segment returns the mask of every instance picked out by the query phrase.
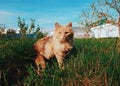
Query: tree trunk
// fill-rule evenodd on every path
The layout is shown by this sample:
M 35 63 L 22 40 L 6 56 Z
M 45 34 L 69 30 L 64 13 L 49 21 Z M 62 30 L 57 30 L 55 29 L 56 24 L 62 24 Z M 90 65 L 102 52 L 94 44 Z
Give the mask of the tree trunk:
M 118 22 L 119 34 L 119 39 L 120 37 L 120 14 L 119 16 Z

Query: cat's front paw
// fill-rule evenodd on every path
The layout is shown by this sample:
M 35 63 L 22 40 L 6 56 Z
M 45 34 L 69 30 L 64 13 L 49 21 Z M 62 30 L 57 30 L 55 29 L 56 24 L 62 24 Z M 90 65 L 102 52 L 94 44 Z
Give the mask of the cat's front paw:
M 72 48 L 73 47 L 69 47 L 64 49 L 66 51 L 70 51 Z
M 64 70 L 65 69 L 64 65 L 59 65 L 60 70 Z

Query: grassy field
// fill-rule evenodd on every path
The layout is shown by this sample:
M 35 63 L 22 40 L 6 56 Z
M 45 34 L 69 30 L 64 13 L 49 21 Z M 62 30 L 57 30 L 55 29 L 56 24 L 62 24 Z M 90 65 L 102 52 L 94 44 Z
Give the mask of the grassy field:
M 52 59 L 49 61 L 47 61 L 47 66 L 46 70 L 39 75 L 36 72 L 36 68 L 34 62 L 35 53 L 34 52 L 32 46 L 36 39 L 13 39 L 9 40 L 5 39 L 0 39 L 0 78 L 0 82 L 1 86 L 120 86 L 120 53 L 118 52 L 119 48 L 117 44 L 118 44 L 119 40 L 110 38 L 108 39 L 75 39 L 74 42 L 74 48 L 71 52 L 71 53 L 65 60 L 65 70 L 61 71 L 58 67 L 58 65 L 56 59 Z

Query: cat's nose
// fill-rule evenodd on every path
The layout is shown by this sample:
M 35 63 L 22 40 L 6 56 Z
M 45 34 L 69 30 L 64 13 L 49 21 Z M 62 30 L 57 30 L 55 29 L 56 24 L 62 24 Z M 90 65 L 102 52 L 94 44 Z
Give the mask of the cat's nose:
M 65 36 L 63 36 L 63 39 L 65 39 Z

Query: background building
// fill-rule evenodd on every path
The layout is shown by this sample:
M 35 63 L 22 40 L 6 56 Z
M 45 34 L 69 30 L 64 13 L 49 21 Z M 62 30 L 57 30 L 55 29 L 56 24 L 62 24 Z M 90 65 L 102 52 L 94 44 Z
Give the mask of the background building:
M 99 26 L 93 27 L 92 26 L 91 31 L 94 32 L 95 38 L 102 38 L 115 37 L 119 37 L 119 30 L 118 26 L 110 24 L 104 24 Z
M 94 37 L 94 33 L 89 29 L 91 28 L 85 27 L 73 27 L 74 34 L 74 38 L 93 38 Z

